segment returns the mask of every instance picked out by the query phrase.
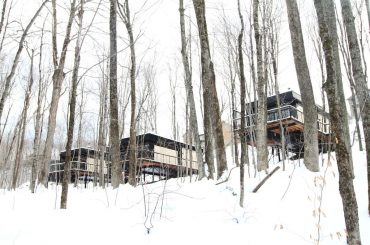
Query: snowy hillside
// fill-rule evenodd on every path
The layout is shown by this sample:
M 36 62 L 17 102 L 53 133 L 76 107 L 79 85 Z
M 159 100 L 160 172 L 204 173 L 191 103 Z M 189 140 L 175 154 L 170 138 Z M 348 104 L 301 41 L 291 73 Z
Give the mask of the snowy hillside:
M 346 244 L 345 235 L 345 227 L 341 201 L 338 189 L 338 176 L 335 164 L 331 161 L 328 166 L 327 155 L 324 155 L 324 166 L 319 174 L 313 174 L 306 171 L 302 163 L 289 161 L 285 173 L 280 169 L 265 183 L 257 193 L 251 193 L 253 188 L 263 179 L 264 174 L 246 179 L 245 208 L 239 208 L 239 168 L 232 169 L 229 182 L 218 185 L 213 181 L 205 181 L 189 183 L 189 179 L 172 179 L 168 181 L 133 188 L 124 184 L 118 190 L 94 188 L 91 184 L 86 190 L 82 185 L 77 188 L 71 186 L 67 210 L 58 210 L 61 187 L 51 184 L 48 190 L 38 189 L 36 194 L 30 194 L 26 185 L 14 192 L 0 191 L 0 245 L 21 244 L 34 245 L 111 244 L 126 244 L 133 242 L 137 244 L 230 244 L 238 242 L 245 244 L 314 244 L 319 234 L 320 244 Z M 370 244 L 370 238 L 367 234 L 370 229 L 370 220 L 367 213 L 366 174 L 365 153 L 354 150 L 354 159 L 356 176 L 355 183 L 359 208 L 362 244 Z

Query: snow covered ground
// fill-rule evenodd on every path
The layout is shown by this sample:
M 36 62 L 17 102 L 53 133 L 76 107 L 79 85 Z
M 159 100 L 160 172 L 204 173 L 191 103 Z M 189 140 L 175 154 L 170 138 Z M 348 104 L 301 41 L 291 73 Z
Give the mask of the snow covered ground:
M 289 161 L 286 171 L 278 170 L 255 195 L 251 190 L 264 178 L 264 174 L 258 174 L 256 178 L 245 178 L 246 192 L 244 209 L 239 207 L 239 168 L 234 168 L 227 183 L 218 185 L 213 181 L 190 182 L 189 178 L 183 179 L 174 179 L 134 188 L 123 184 L 118 190 L 94 188 L 91 184 L 86 190 L 82 185 L 77 188 L 70 187 L 68 206 L 67 210 L 59 210 L 61 187 L 51 184 L 48 190 L 38 189 L 36 194 L 29 193 L 28 186 L 24 185 L 15 192 L 0 190 L 0 245 L 21 244 L 33 245 L 116 244 L 182 244 L 232 244 L 237 242 L 244 244 L 315 244 L 319 236 L 319 244 L 346 244 L 344 220 L 341 201 L 338 189 L 338 174 L 334 160 L 329 162 L 324 154 L 324 164 L 320 173 L 314 174 L 307 171 L 301 162 Z M 359 208 L 361 235 L 363 244 L 370 244 L 370 219 L 367 213 L 367 187 L 365 153 L 354 149 L 354 160 L 356 177 L 355 184 Z M 275 167 L 278 163 L 271 166 L 271 170 Z

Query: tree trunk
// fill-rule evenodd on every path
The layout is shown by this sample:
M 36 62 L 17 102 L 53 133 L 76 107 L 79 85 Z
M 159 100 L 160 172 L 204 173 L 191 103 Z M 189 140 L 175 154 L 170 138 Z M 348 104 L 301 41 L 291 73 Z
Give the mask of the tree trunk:
M 262 37 L 260 33 L 259 26 L 259 0 L 253 0 L 253 23 L 255 36 L 257 56 L 257 92 L 258 96 L 257 117 L 256 141 L 257 151 L 257 170 L 260 171 L 265 170 L 267 173 L 268 165 L 267 137 L 267 94 L 266 96 L 267 78 L 263 74 L 262 46 Z
M 346 143 L 346 136 L 343 130 L 345 121 L 340 118 L 343 117 L 340 108 L 344 105 L 340 102 L 344 100 L 337 97 L 342 96 L 338 91 L 338 76 L 342 76 L 340 70 L 338 70 L 334 60 L 334 52 L 333 32 L 329 33 L 328 16 L 324 14 L 324 9 L 329 7 L 319 0 L 314 1 L 318 19 L 320 34 L 324 51 L 327 76 L 327 80 L 325 85 L 328 98 L 331 124 L 331 128 L 333 133 L 336 144 L 336 148 L 335 148 L 339 174 L 339 189 L 342 199 L 347 235 L 347 243 L 353 245 L 361 244 L 359 228 L 358 210 L 352 177 L 352 171 L 350 157 Z
M 61 202 L 60 206 L 62 210 L 67 208 L 68 188 L 70 180 L 71 151 L 73 141 L 73 137 L 75 122 L 75 113 L 77 92 L 78 74 L 80 63 L 81 36 L 83 22 L 84 4 L 84 0 L 80 0 L 80 8 L 78 14 L 78 30 L 74 56 L 74 64 L 72 74 L 72 88 L 69 107 L 69 122 L 68 124 L 67 135 L 66 154 L 64 168 L 62 185 Z M 75 177 L 78 178 L 78 176 Z
M 360 108 L 359 104 L 357 103 L 355 90 L 354 87 L 351 86 L 351 91 L 352 109 L 354 114 L 356 127 L 356 130 L 358 138 L 359 150 L 362 151 L 363 151 L 362 137 L 361 134 L 360 126 L 359 122 L 360 120 L 358 110 L 357 108 Z M 370 214 L 370 210 L 369 208 L 369 212 Z
M 42 50 L 43 46 L 44 28 L 41 31 L 41 38 L 40 47 L 39 62 L 38 71 L 39 75 L 38 88 L 37 107 L 36 111 L 35 124 L 34 128 L 35 130 L 35 134 L 33 144 L 33 155 L 31 171 L 31 177 L 30 186 L 31 194 L 35 192 L 36 183 L 38 167 L 39 157 L 40 143 L 42 123 L 42 111 L 41 113 L 43 99 L 44 95 L 44 84 L 43 80 L 41 66 L 42 68 L 42 62 L 43 54 Z
M 4 0 L 3 3 L 1 15 L 0 26 L 0 33 L 1 33 L 3 29 L 5 16 L 6 12 L 7 4 L 7 0 Z
M 245 119 L 246 121 L 246 99 L 245 101 L 246 93 L 246 81 L 244 71 L 243 49 L 242 48 L 244 29 L 244 24 L 243 17 L 241 11 L 240 4 L 240 0 L 238 0 L 238 9 L 241 27 L 238 37 L 238 59 L 240 78 L 240 92 L 241 114 L 241 127 L 240 134 L 241 146 L 240 169 L 240 197 L 239 204 L 242 208 L 244 204 L 244 168 L 245 164 L 249 165 L 247 150 L 246 137 L 246 133 L 244 130 L 246 126 Z
M 119 186 L 122 181 L 122 167 L 120 161 L 119 133 L 118 114 L 117 82 L 117 29 L 116 25 L 117 23 L 117 0 L 110 0 L 110 20 L 109 24 L 110 32 L 110 69 L 109 73 L 110 87 L 110 95 L 109 99 L 110 105 L 110 125 L 109 129 L 110 145 L 111 145 L 110 149 L 112 169 L 112 180 L 111 182 L 114 189 L 119 187 Z
M 326 22 L 328 29 L 329 35 L 331 36 L 333 44 L 332 49 L 333 47 L 333 61 L 335 66 L 336 72 L 341 74 L 341 69 L 342 65 L 340 59 L 339 48 L 339 44 L 337 32 L 337 25 L 335 11 L 334 12 L 335 7 L 333 1 L 325 1 L 321 3 L 325 6 L 323 10 L 325 16 L 327 17 Z M 346 106 L 346 101 L 344 93 L 343 85 L 342 76 L 336 76 L 337 82 L 337 92 L 340 105 L 339 109 L 341 110 L 341 116 L 342 114 L 341 120 L 343 120 L 343 126 L 342 130 L 345 136 L 344 140 L 350 157 L 349 158 L 351 164 L 351 168 L 353 168 L 352 155 L 351 147 L 350 142 L 350 136 L 348 120 L 348 112 Z M 354 173 L 352 170 L 353 177 L 354 179 Z
M 315 172 L 319 171 L 318 144 L 317 117 L 317 109 L 315 103 L 311 80 L 306 58 L 304 43 L 298 7 L 296 0 L 286 0 L 289 26 L 291 35 L 291 40 L 296 71 L 303 104 L 304 126 L 304 162 L 306 167 L 311 171 Z
M 187 100 L 189 104 L 190 116 L 190 126 L 192 134 L 192 138 L 194 139 L 197 159 L 198 171 L 198 180 L 201 180 L 205 176 L 204 169 L 203 161 L 203 157 L 200 140 L 199 136 L 198 123 L 196 112 L 194 97 L 192 83 L 192 76 L 189 63 L 188 53 L 186 45 L 186 40 L 185 25 L 184 14 L 185 10 L 183 4 L 183 0 L 179 0 L 180 24 L 181 44 L 181 48 L 182 60 L 184 68 L 185 76 L 185 85 L 187 97 Z
M 276 25 L 271 21 L 271 34 L 270 32 L 271 51 L 272 67 L 273 71 L 275 96 L 277 103 L 279 122 L 280 133 L 281 147 L 282 153 L 283 171 L 285 171 L 285 156 L 286 146 L 285 133 L 285 129 L 282 122 L 282 117 L 283 119 L 281 107 L 280 96 L 279 85 L 277 77 L 278 77 L 278 63 L 279 43 L 277 31 L 278 30 L 275 30 Z M 279 159 L 280 161 L 280 156 Z
M 52 95 L 49 112 L 48 125 L 44 151 L 43 150 L 42 168 L 39 177 L 39 182 L 46 187 L 48 182 L 49 164 L 51 157 L 52 150 L 56 125 L 56 119 L 57 113 L 61 90 L 62 83 L 64 79 L 65 75 L 63 71 L 67 54 L 67 49 L 70 42 L 70 38 L 71 30 L 76 9 L 76 0 L 71 3 L 71 8 L 69 18 L 67 23 L 66 34 L 64 40 L 60 59 L 59 64 L 55 63 L 54 72 L 52 78 L 53 86 Z M 53 60 L 57 60 L 56 53 L 57 55 L 57 48 L 56 43 L 53 42 Z M 56 6 L 55 0 L 52 0 L 53 6 L 53 16 L 56 16 Z M 53 39 L 56 38 L 57 32 L 56 28 L 53 28 Z M 52 18 L 56 23 L 56 17 Z
M 217 164 L 217 178 L 221 177 L 223 173 L 227 168 L 227 164 L 223 134 L 221 118 L 219 105 L 215 81 L 215 76 L 213 64 L 211 58 L 208 37 L 207 26 L 205 12 L 205 4 L 204 0 L 193 0 L 194 9 L 197 21 L 201 50 L 202 79 L 204 104 L 204 118 L 208 117 L 209 123 L 212 124 L 211 128 L 214 141 Z M 210 143 L 210 135 L 205 133 L 205 141 Z M 206 132 L 208 126 L 206 122 L 204 126 Z M 206 108 L 209 113 L 208 115 L 206 112 Z
M 351 58 L 352 70 L 354 78 L 356 92 L 359 100 L 359 104 L 364 108 L 360 110 L 362 119 L 367 159 L 368 175 L 368 194 L 370 194 L 370 97 L 366 79 L 362 65 L 360 47 L 358 42 L 357 37 L 356 29 L 350 1 L 346 0 L 341 0 L 342 14 L 349 46 L 349 49 Z M 368 195 L 368 211 L 370 215 L 370 195 Z
M 367 14 L 368 18 L 369 30 L 370 28 L 370 1 L 369 0 L 365 0 L 366 4 Z
M 18 147 L 14 165 L 12 180 L 12 189 L 15 190 L 17 186 L 19 177 L 19 172 L 24 146 L 25 133 L 27 124 L 27 117 L 31 96 L 32 88 L 34 81 L 33 76 L 34 52 L 32 49 L 31 59 L 30 72 L 29 76 L 29 80 L 26 92 L 25 94 L 24 105 L 22 112 L 20 128 L 20 134 L 19 132 L 20 138 L 17 140 L 20 142 Z
M 120 9 L 121 16 L 124 22 L 129 38 L 131 64 L 130 73 L 130 82 L 131 86 L 130 90 L 131 108 L 130 129 L 129 152 L 129 174 L 128 181 L 131 186 L 136 186 L 137 155 L 136 134 L 136 93 L 135 89 L 136 69 L 135 41 L 134 41 L 132 24 L 131 24 L 129 3 L 128 0 L 125 0 L 124 7 Z
M 105 186 L 104 171 L 105 160 L 106 144 L 106 130 L 107 98 L 107 83 L 106 81 L 104 67 L 103 70 L 101 89 L 100 96 L 101 96 L 100 100 L 99 129 L 99 140 L 98 138 L 99 156 L 100 161 L 99 168 L 99 184 L 100 188 Z

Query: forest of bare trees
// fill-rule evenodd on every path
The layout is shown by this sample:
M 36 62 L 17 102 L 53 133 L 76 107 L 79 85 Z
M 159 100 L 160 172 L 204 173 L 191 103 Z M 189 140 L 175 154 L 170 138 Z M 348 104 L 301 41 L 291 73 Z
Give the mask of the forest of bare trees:
M 74 163 L 72 150 L 76 148 L 95 149 L 92 175 L 94 186 L 119 188 L 120 184 L 128 183 L 134 187 L 142 183 L 139 175 L 144 163 L 139 156 L 145 147 L 137 136 L 150 132 L 184 142 L 187 148 L 185 170 L 177 176 L 192 175 L 195 169 L 198 176 L 190 180 L 214 179 L 218 183 L 227 182 L 234 167 L 240 170 L 240 195 L 239 204 L 242 208 L 248 201 L 245 197 L 245 182 L 258 176 L 270 176 L 276 171 L 273 162 L 276 155 L 282 163 L 283 171 L 291 158 L 301 159 L 307 171 L 315 173 L 321 170 L 320 153 L 335 152 L 339 176 L 339 191 L 342 199 L 348 244 L 361 244 L 357 202 L 354 185 L 356 163 L 352 154 L 354 138 L 358 139 L 360 150 L 366 152 L 368 209 L 370 215 L 370 99 L 368 75 L 368 63 L 370 51 L 370 9 L 368 0 L 325 0 L 301 1 L 294 0 L 276 1 L 271 0 L 231 1 L 225 7 L 211 4 L 204 0 L 180 0 L 169 10 L 178 21 L 171 23 L 173 34 L 165 34 L 164 27 L 154 21 L 155 11 L 163 7 L 163 1 L 105 0 L 52 0 L 22 1 L 2 0 L 0 6 L 0 188 L 15 190 L 27 181 L 32 194 L 40 188 L 48 188 L 50 165 L 59 160 L 60 152 L 65 152 L 65 160 L 61 177 L 62 189 L 60 208 L 67 209 L 69 185 L 73 177 L 76 186 L 82 174 L 72 176 L 70 169 Z M 299 152 L 292 156 L 294 132 L 282 120 L 289 105 L 278 95 L 292 88 L 301 96 L 303 124 L 299 141 Z M 268 124 L 272 119 L 268 107 L 274 97 L 277 103 L 275 132 L 276 144 L 271 143 Z M 320 123 L 331 125 L 327 140 L 320 132 Z M 33 11 L 21 16 L 17 11 L 24 3 Z M 121 139 L 129 137 L 129 146 L 123 153 Z M 354 112 L 354 131 L 348 112 Z M 319 118 L 321 112 L 328 115 L 328 122 Z M 225 125 L 229 125 L 230 144 L 227 139 Z M 346 101 L 350 97 L 351 110 Z M 158 29 L 158 37 L 152 34 Z M 289 68 L 289 76 L 284 73 Z

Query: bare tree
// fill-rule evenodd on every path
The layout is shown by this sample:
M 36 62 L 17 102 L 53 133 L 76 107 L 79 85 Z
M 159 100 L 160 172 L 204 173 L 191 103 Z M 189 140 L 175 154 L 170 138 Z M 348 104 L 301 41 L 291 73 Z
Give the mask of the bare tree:
M 246 126 L 245 122 L 246 118 L 245 111 L 246 113 L 246 81 L 244 71 L 244 67 L 243 50 L 242 46 L 243 42 L 244 26 L 244 22 L 242 12 L 241 14 L 240 0 L 236 3 L 238 4 L 238 10 L 240 21 L 241 27 L 240 32 L 238 38 L 238 54 L 240 85 L 240 92 L 241 114 L 241 129 L 240 133 L 241 145 L 240 171 L 240 196 L 239 205 L 243 208 L 244 198 L 244 166 L 246 163 L 249 167 L 249 162 L 248 157 L 246 139 L 246 134 L 244 130 Z
M 9 73 L 6 78 L 3 90 L 0 101 L 0 121 L 1 119 L 5 103 L 10 91 L 9 92 L 11 83 L 15 74 L 16 69 L 19 63 L 19 60 L 24 46 L 25 40 L 31 27 L 40 13 L 41 11 L 48 1 L 49 0 L 45 0 L 38 9 L 24 30 L 20 39 L 18 48 L 12 64 L 11 69 Z M 6 5 L 6 2 L 3 3 Z
M 190 123 L 189 128 L 189 132 L 188 132 L 190 139 L 194 139 L 195 143 L 197 161 L 198 169 L 198 180 L 201 180 L 205 175 L 204 170 L 202 149 L 201 149 L 196 111 L 193 91 L 192 80 L 192 75 L 190 66 L 189 62 L 188 53 L 186 45 L 185 20 L 184 16 L 185 8 L 184 10 L 183 0 L 179 0 L 180 23 L 181 45 L 181 50 L 182 60 L 184 68 L 185 78 L 185 85 L 190 114 L 189 117 Z M 190 137 L 190 130 L 192 134 Z M 192 157 L 192 154 L 189 155 Z M 192 163 L 192 161 L 189 162 Z
M 366 79 L 362 65 L 361 56 L 361 52 L 357 37 L 356 29 L 352 10 L 350 1 L 346 0 L 341 0 L 342 12 L 343 20 L 345 27 L 345 31 L 347 38 L 349 46 L 349 51 L 351 59 L 352 70 L 355 83 L 355 89 L 359 100 L 359 104 L 364 106 L 361 110 L 361 115 L 363 124 L 363 128 L 364 134 L 367 159 L 367 165 L 370 170 L 370 97 Z M 368 171 L 368 194 L 370 194 L 370 171 Z M 368 211 L 370 215 L 370 196 L 368 196 Z
M 262 37 L 260 33 L 259 18 L 259 0 L 253 0 L 253 23 L 255 39 L 256 44 L 257 66 L 257 88 L 258 96 L 257 119 L 257 131 L 256 135 L 257 155 L 257 167 L 258 171 L 265 170 L 267 173 L 268 165 L 267 137 L 267 127 L 266 129 L 267 121 L 267 96 L 266 92 L 267 88 L 267 79 L 264 75 L 263 70 L 262 42 Z
M 306 57 L 303 37 L 299 12 L 296 0 L 286 0 L 288 19 L 291 36 L 291 40 L 295 66 L 303 104 L 304 124 L 304 163 L 309 170 L 315 172 L 319 171 L 318 146 L 317 116 L 317 110 L 315 103 L 311 80 Z
M 72 72 L 72 87 L 69 106 L 69 119 L 67 131 L 67 135 L 66 154 L 64 168 L 62 185 L 61 202 L 60 206 L 62 210 L 67 208 L 68 187 L 70 180 L 70 169 L 71 161 L 72 155 L 71 157 L 71 152 L 75 122 L 75 112 L 77 92 L 78 75 L 80 64 L 81 40 L 81 36 L 83 21 L 84 8 L 84 4 L 85 0 L 80 0 L 80 7 L 78 13 L 78 30 L 74 54 L 74 64 Z M 78 178 L 78 176 L 75 177 Z
M 211 128 L 214 141 L 217 164 L 217 178 L 221 177 L 223 173 L 227 168 L 227 163 L 225 149 L 220 111 L 215 81 L 215 76 L 213 64 L 211 57 L 209 45 L 206 19 L 205 12 L 205 4 L 204 0 L 193 0 L 194 9 L 197 21 L 201 50 L 202 80 L 203 88 L 204 110 L 204 118 L 205 141 L 208 145 L 211 139 L 208 129 Z M 206 161 L 210 159 L 209 153 L 206 148 Z
M 44 78 L 42 72 L 43 48 L 44 42 L 43 37 L 44 39 L 44 29 L 45 21 L 42 29 L 41 34 L 39 50 L 39 55 L 38 76 L 39 74 L 38 83 L 37 106 L 35 114 L 35 121 L 34 125 L 35 134 L 33 143 L 33 147 L 31 172 L 30 189 L 31 193 L 35 192 L 36 183 L 38 167 L 40 148 L 41 135 L 42 127 L 42 106 L 44 98 L 45 86 Z
M 335 18 L 334 9 L 334 4 L 331 0 L 326 1 L 314 0 L 318 20 L 320 35 L 324 51 L 327 77 L 325 85 L 328 98 L 331 124 L 331 128 L 333 132 L 336 144 L 335 150 L 339 174 L 339 189 L 343 205 L 347 236 L 347 243 L 351 245 L 361 244 L 360 233 L 359 228 L 358 209 L 352 178 L 353 173 L 352 172 L 350 157 L 346 143 L 346 136 L 343 130 L 345 121 L 342 119 L 343 115 L 339 107 L 343 107 L 342 100 L 337 97 L 344 95 L 337 90 L 341 89 L 338 83 L 338 77 L 342 74 L 336 65 L 334 59 L 334 45 L 337 44 L 334 39 L 333 35 L 338 35 L 334 32 L 329 30 L 330 24 L 328 24 L 329 18 Z
M 4 21 L 6 13 L 7 4 L 7 0 L 4 0 L 3 3 L 1 14 L 0 23 L 0 33 L 2 32 L 4 24 Z
M 110 0 L 110 19 L 109 23 L 110 33 L 110 51 L 109 80 L 110 94 L 109 98 L 110 110 L 110 120 L 109 133 L 110 149 L 112 169 L 112 184 L 113 188 L 118 188 L 122 180 L 122 167 L 120 161 L 119 133 L 118 114 L 117 82 L 117 17 L 117 0 Z
M 366 4 L 367 13 L 368 19 L 369 29 L 370 27 L 370 1 L 369 0 L 365 0 Z
M 133 34 L 133 29 L 131 21 L 129 2 L 128 0 L 125 0 L 124 4 L 118 4 L 119 8 L 118 8 L 120 16 L 124 23 L 129 37 L 130 53 L 131 62 L 130 75 L 130 82 L 131 86 L 130 90 L 131 108 L 130 128 L 129 157 L 129 174 L 128 181 L 130 185 L 135 186 L 136 184 L 137 153 L 136 136 L 136 90 L 135 92 L 136 66 L 135 41 Z
M 271 30 L 269 34 L 270 44 L 271 53 L 273 77 L 274 88 L 276 97 L 278 112 L 279 121 L 280 133 L 281 147 L 282 153 L 283 171 L 285 171 L 285 162 L 286 142 L 285 135 L 286 133 L 282 121 L 283 116 L 282 115 L 280 96 L 279 86 L 278 79 L 278 69 L 279 47 L 279 40 L 277 26 L 276 22 L 271 21 L 270 26 Z
M 34 50 L 32 50 L 32 52 L 30 56 L 31 61 L 30 68 L 29 79 L 27 87 L 25 94 L 24 104 L 21 116 L 20 130 L 18 130 L 18 134 L 16 154 L 13 170 L 12 181 L 11 189 L 15 190 L 17 186 L 19 176 L 20 166 L 23 155 L 26 128 L 27 124 L 27 116 L 30 102 L 32 89 L 34 81 L 33 74 L 34 54 Z
M 223 35 L 223 39 L 218 39 L 220 47 L 222 47 L 223 51 L 222 53 L 224 60 L 224 65 L 222 66 L 224 69 L 224 85 L 228 92 L 228 96 L 230 112 L 230 116 L 231 122 L 230 129 L 233 133 L 232 142 L 232 147 L 230 148 L 231 154 L 232 152 L 233 161 L 238 168 L 240 166 L 239 161 L 239 147 L 238 143 L 239 139 L 239 134 L 237 128 L 237 117 L 239 116 L 237 112 L 237 102 L 236 77 L 238 68 L 237 67 L 238 63 L 237 58 L 237 36 L 236 29 L 224 9 L 222 9 L 221 19 L 220 23 L 221 31 Z
M 357 102 L 355 90 L 355 83 L 353 75 L 351 56 L 350 58 L 349 44 L 344 32 L 345 32 L 344 29 L 343 22 L 339 21 L 338 15 L 335 11 L 336 14 L 339 30 L 340 31 L 339 36 L 342 38 L 338 40 L 338 41 L 342 58 L 347 76 L 350 85 L 351 95 L 352 109 L 355 119 L 356 128 L 355 133 L 357 133 L 358 138 L 359 150 L 363 152 L 362 137 L 360 127 L 360 117 L 358 109 L 356 109 L 360 107 Z
M 175 72 L 172 71 L 172 69 L 171 65 L 168 65 L 169 69 L 169 75 L 171 99 L 171 113 L 172 119 L 171 117 L 172 125 L 172 136 L 174 140 L 178 140 L 178 127 L 176 110 L 176 106 L 177 102 L 176 98 L 177 82 L 177 66 Z
M 56 119 L 59 101 L 61 94 L 61 89 L 63 80 L 65 76 L 64 69 L 67 53 L 67 49 L 70 42 L 70 37 L 72 26 L 73 20 L 75 15 L 76 7 L 76 0 L 71 1 L 71 7 L 66 29 L 66 32 L 63 43 L 60 59 L 58 61 L 57 38 L 57 23 L 56 0 L 52 0 L 53 17 L 52 40 L 52 47 L 54 70 L 52 78 L 53 86 L 51 102 L 49 112 L 48 124 L 47 133 L 41 166 L 42 168 L 39 177 L 39 182 L 46 187 L 48 182 L 49 165 L 49 161 L 50 161 L 56 125 Z

